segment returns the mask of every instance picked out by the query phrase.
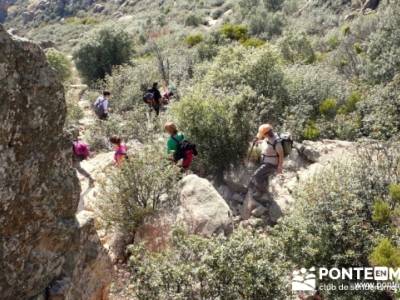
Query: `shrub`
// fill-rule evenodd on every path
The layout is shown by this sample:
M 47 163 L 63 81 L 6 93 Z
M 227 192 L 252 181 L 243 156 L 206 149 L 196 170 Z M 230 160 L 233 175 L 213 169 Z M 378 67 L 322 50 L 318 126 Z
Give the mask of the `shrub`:
M 392 153 L 386 156 L 383 151 L 374 147 L 363 153 L 361 151 L 358 155 L 347 160 L 340 158 L 329 166 L 323 168 L 296 190 L 295 194 L 296 204 L 291 211 L 291 214 L 285 217 L 273 228 L 272 237 L 281 251 L 282 260 L 291 262 L 295 266 L 308 268 L 313 266 L 338 267 L 358 266 L 364 267 L 369 265 L 368 257 L 372 250 L 376 237 L 385 236 L 392 239 L 396 233 L 389 232 L 387 226 L 373 223 L 371 212 L 375 199 L 385 196 L 387 187 L 386 178 L 399 177 L 396 170 L 399 166 L 399 153 Z M 332 299 L 379 299 L 383 292 L 374 293 L 370 291 L 323 291 L 323 298 Z M 375 155 L 384 155 L 381 161 L 374 160 Z M 381 265 L 381 261 L 372 259 L 374 264 Z M 366 145 L 361 145 L 360 148 L 367 150 Z M 387 168 L 394 162 L 394 168 Z M 328 283 L 320 280 L 319 284 Z M 397 261 L 400 256 L 397 254 Z M 339 284 L 336 280 L 334 284 Z
M 340 107 L 339 112 L 340 113 L 344 114 L 348 114 L 353 112 L 357 110 L 357 103 L 359 103 L 362 99 L 362 94 L 358 91 L 353 91 L 349 96 L 344 104 Z
M 104 27 L 88 37 L 79 45 L 78 49 L 74 52 L 73 56 L 78 70 L 85 80 L 87 82 L 92 82 L 99 79 L 104 79 L 106 75 L 111 74 L 113 66 L 121 65 L 129 62 L 133 51 L 131 39 L 126 32 L 108 27 Z
M 249 19 L 249 23 L 250 33 L 265 39 L 270 39 L 274 36 L 277 36 L 281 34 L 285 19 L 283 15 L 279 13 L 256 13 Z
M 80 120 L 84 117 L 84 113 L 80 106 L 76 103 L 72 101 L 67 101 L 67 113 L 65 126 L 67 127 L 72 126 L 76 126 L 78 125 Z
M 358 105 L 360 113 L 363 116 L 362 121 L 362 133 L 366 136 L 377 139 L 389 139 L 396 136 L 400 133 L 400 121 L 399 117 L 400 97 L 399 89 L 400 85 L 400 78 L 398 78 L 386 86 L 378 86 L 370 92 L 368 97 Z
M 261 39 L 255 38 L 250 38 L 241 42 L 242 45 L 246 47 L 250 47 L 257 48 L 263 46 L 267 42 Z
M 315 54 L 310 42 L 304 34 L 290 33 L 284 37 L 280 44 L 281 51 L 283 58 L 291 63 L 301 63 L 310 64 L 315 61 Z
M 390 222 L 391 210 L 389 204 L 382 200 L 379 199 L 375 201 L 373 209 L 373 213 L 372 217 L 373 221 L 383 224 L 387 224 Z
M 185 19 L 185 26 L 197 27 L 198 26 L 202 23 L 202 19 L 199 16 L 192 14 Z
M 219 19 L 224 13 L 224 10 L 222 9 L 218 9 L 214 10 L 211 14 L 211 18 L 215 20 Z
M 98 120 L 87 128 L 86 135 L 86 139 L 93 150 L 97 150 L 108 149 L 110 145 L 108 142 L 109 137 L 116 134 L 125 140 L 137 140 L 143 143 L 150 142 L 155 139 L 154 134 L 155 136 L 157 126 L 160 125 L 156 122 L 153 123 L 148 119 L 146 107 L 144 106 L 139 106 L 134 110 L 120 114 L 112 114 L 108 121 L 100 121 Z
M 388 7 L 387 12 L 382 15 L 377 31 L 371 35 L 369 46 L 367 53 L 367 63 L 365 66 L 365 77 L 374 83 L 389 82 L 400 70 L 400 15 L 397 13 L 400 8 L 400 3 L 396 0 L 392 5 Z
M 372 265 L 379 266 L 384 266 L 389 267 L 396 268 L 400 267 L 400 249 L 394 245 L 392 243 L 388 238 L 383 238 L 379 243 L 374 249 L 369 258 Z
M 225 47 L 214 60 L 212 64 L 206 65 L 205 73 L 201 73 L 196 76 L 195 81 L 199 83 L 204 94 L 224 98 L 228 95 L 233 97 L 244 93 L 248 99 L 247 106 L 247 111 L 252 111 L 252 116 L 249 121 L 254 131 L 263 122 L 267 122 L 278 123 L 286 105 L 286 91 L 284 85 L 284 75 L 279 63 L 279 58 L 275 51 L 267 46 L 257 48 L 235 47 Z
M 71 78 L 72 73 L 71 68 L 72 68 L 70 60 L 62 52 L 58 51 L 55 49 L 48 49 L 46 52 L 46 56 L 48 61 L 50 65 L 56 72 L 61 81 L 64 82 Z
M 248 35 L 248 30 L 247 26 L 239 24 L 233 24 L 227 23 L 229 24 L 224 24 L 220 30 L 220 32 L 224 37 L 229 39 L 238 41 L 244 39 L 246 39 Z
M 302 138 L 306 140 L 317 140 L 320 136 L 320 131 L 316 126 L 314 122 L 310 122 L 305 128 L 303 134 L 302 133 Z
M 389 187 L 389 195 L 394 202 L 400 204 L 400 184 L 391 184 Z
M 347 97 L 348 91 L 347 83 L 335 72 L 331 69 L 321 65 L 298 65 L 287 68 L 285 72 L 286 76 L 285 86 L 288 93 L 288 98 L 286 111 L 283 117 L 285 121 L 285 127 L 292 133 L 295 138 L 299 138 L 303 137 L 310 120 L 319 121 L 320 115 L 320 106 L 323 101 L 327 99 L 336 99 L 338 107 L 342 105 Z M 325 136 L 327 126 L 333 127 L 336 123 L 326 122 L 318 126 L 321 136 Z M 327 134 L 331 139 L 332 134 Z
M 138 106 L 142 107 L 144 106 L 143 99 L 144 92 L 151 87 L 152 83 L 159 80 L 159 73 L 156 59 L 150 58 L 146 59 L 139 59 L 134 62 L 133 65 L 127 65 L 114 67 L 112 76 L 106 76 L 104 86 L 105 84 L 105 89 L 109 90 L 112 94 L 111 106 L 114 112 L 121 113 L 130 110 L 135 110 Z
M 222 180 L 224 171 L 229 169 L 233 165 L 238 165 L 247 153 L 248 141 L 250 134 L 250 126 L 248 120 L 246 105 L 247 99 L 242 96 L 219 98 L 206 97 L 203 93 L 198 91 L 194 91 L 179 102 L 173 108 L 173 115 L 182 130 L 188 138 L 197 144 L 200 155 L 197 159 L 208 174 L 216 175 L 217 180 Z
M 153 145 L 134 155 L 129 156 L 129 159 L 124 161 L 122 167 L 111 170 L 107 173 L 107 179 L 101 185 L 100 198 L 96 206 L 96 212 L 104 224 L 119 228 L 125 231 L 132 232 L 142 223 L 144 217 L 161 209 L 170 207 L 175 205 L 176 198 L 174 194 L 174 189 L 177 183 L 178 173 L 176 167 L 167 160 Z M 169 195 L 168 200 L 162 200 L 162 195 Z
M 200 43 L 204 40 L 204 38 L 202 34 L 193 34 L 195 35 L 190 35 L 186 37 L 185 41 L 188 46 L 191 47 L 192 47 Z
M 284 0 L 264 0 L 263 2 L 266 9 L 272 11 L 276 11 L 281 9 L 283 4 L 286 1 Z
M 331 118 L 332 118 L 336 115 L 337 107 L 337 101 L 334 99 L 326 99 L 321 103 L 319 108 L 319 112 L 326 117 Z
M 172 248 L 160 253 L 149 253 L 139 246 L 128 247 L 131 254 L 130 263 L 132 267 L 132 279 L 138 288 L 136 296 L 140 299 L 277 299 L 287 299 L 287 292 L 282 288 L 286 283 L 286 277 L 282 275 L 281 268 L 283 264 L 277 265 L 275 262 L 279 256 L 271 244 L 265 236 L 248 231 L 242 230 L 235 231 L 229 238 L 217 237 L 206 239 L 195 236 L 189 236 L 175 229 Z

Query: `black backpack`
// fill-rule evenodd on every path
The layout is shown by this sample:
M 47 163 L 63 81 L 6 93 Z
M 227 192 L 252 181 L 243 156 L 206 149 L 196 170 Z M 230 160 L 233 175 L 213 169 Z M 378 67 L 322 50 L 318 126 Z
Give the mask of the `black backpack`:
M 290 155 L 293 148 L 293 141 L 292 136 L 288 133 L 283 133 L 278 135 L 279 138 L 272 144 L 268 143 L 273 146 L 274 150 L 275 150 L 277 144 L 280 143 L 281 143 L 283 149 L 284 157 L 286 157 Z
M 149 90 L 144 94 L 143 99 L 143 101 L 148 104 L 151 103 L 154 99 L 154 94 Z
M 176 162 L 182 159 L 185 159 L 187 151 L 192 150 L 194 156 L 198 156 L 198 152 L 196 148 L 196 145 L 184 139 L 183 141 L 179 141 L 174 137 L 172 135 L 172 139 L 177 143 L 177 149 L 174 153 L 174 159 Z

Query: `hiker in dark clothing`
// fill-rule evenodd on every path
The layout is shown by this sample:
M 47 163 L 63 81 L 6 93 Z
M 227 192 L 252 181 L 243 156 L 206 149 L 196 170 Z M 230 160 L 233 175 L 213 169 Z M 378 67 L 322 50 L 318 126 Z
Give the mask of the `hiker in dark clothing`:
M 152 94 L 153 96 L 152 102 L 151 105 L 154 110 L 155 111 L 157 116 L 159 115 L 161 105 L 161 101 L 162 97 L 160 92 L 158 88 L 158 84 L 159 83 L 155 82 L 152 87 L 148 92 Z

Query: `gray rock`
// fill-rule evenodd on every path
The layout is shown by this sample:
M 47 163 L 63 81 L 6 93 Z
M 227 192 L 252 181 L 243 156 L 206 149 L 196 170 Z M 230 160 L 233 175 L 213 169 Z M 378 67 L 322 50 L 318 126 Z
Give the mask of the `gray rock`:
M 178 223 L 181 222 L 193 233 L 205 236 L 211 236 L 212 234 L 224 232 L 226 235 L 232 231 L 232 212 L 224 199 L 219 194 L 208 180 L 199 177 L 195 175 L 188 175 L 181 181 L 180 202 L 181 202 L 179 215 L 178 216 Z
M 94 228 L 93 220 L 87 216 L 75 217 L 80 191 L 79 183 L 71 163 L 71 151 L 70 140 L 63 133 L 66 110 L 63 87 L 48 64 L 45 55 L 38 45 L 9 35 L 0 25 L 0 120 L 0 219 L 1 253 L 0 294 L 2 299 L 29 299 L 33 297 L 37 299 L 56 282 L 64 278 L 63 282 L 71 282 L 68 286 L 64 284 L 64 299 L 90 299 L 107 288 L 109 280 L 108 263 Z

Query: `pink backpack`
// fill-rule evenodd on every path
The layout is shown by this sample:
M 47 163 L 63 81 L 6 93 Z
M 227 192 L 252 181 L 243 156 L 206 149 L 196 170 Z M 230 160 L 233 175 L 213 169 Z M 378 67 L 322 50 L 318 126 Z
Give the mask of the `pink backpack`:
M 88 158 L 90 154 L 89 147 L 88 145 L 80 141 L 74 141 L 73 144 L 73 150 L 74 154 L 82 160 L 84 160 Z

